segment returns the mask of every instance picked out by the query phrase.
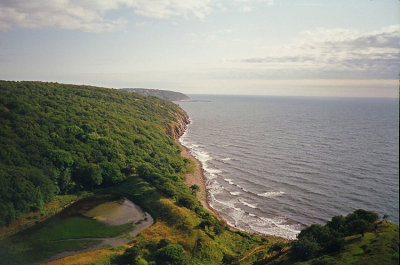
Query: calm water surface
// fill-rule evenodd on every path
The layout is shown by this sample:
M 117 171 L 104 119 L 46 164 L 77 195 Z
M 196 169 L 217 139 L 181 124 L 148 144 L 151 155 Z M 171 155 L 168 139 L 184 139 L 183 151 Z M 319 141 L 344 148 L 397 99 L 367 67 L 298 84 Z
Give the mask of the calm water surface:
M 314 223 L 323 223 L 335 215 L 345 215 L 358 208 L 362 208 L 375 211 L 381 215 L 388 214 L 391 221 L 398 223 L 399 205 L 399 186 L 398 182 L 399 170 L 399 108 L 397 99 L 361 99 L 219 96 L 191 96 L 194 101 L 178 103 L 188 113 L 192 121 L 184 135 L 180 139 L 203 164 L 208 185 L 210 204 L 232 225 L 247 231 L 292 238 L 305 226 Z

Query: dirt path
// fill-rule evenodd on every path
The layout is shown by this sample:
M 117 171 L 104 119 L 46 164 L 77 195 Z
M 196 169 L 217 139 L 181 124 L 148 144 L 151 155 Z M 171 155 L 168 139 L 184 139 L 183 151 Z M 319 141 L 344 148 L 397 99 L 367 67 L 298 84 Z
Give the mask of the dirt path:
M 131 216 L 124 221 L 122 219 L 128 216 L 120 211 L 112 211 L 108 214 L 102 213 L 102 216 L 89 216 L 96 219 L 101 220 L 112 225 L 119 225 L 130 222 L 134 221 L 134 226 L 133 230 L 123 234 L 116 237 L 106 238 L 90 238 L 70 239 L 66 240 L 73 240 L 77 241 L 82 240 L 91 240 L 98 241 L 98 244 L 87 248 L 75 251 L 65 251 L 57 254 L 41 262 L 46 265 L 48 262 L 85 252 L 90 251 L 101 249 L 110 246 L 117 246 L 128 243 L 131 239 L 152 225 L 154 222 L 153 218 L 147 212 L 143 212 L 139 207 L 126 199 L 125 198 L 124 205 L 124 211 L 132 211 L 135 216 Z M 90 214 L 96 214 L 96 212 L 92 213 L 89 211 Z

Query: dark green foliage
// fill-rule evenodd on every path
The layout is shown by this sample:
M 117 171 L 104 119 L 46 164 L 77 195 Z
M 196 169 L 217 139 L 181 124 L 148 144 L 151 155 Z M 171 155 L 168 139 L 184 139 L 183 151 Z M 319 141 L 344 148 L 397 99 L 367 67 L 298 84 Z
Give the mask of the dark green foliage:
M 194 192 L 196 192 L 200 190 L 200 187 L 198 185 L 194 184 L 190 186 L 190 189 Z
M 197 199 L 195 197 L 188 194 L 189 195 L 184 195 L 178 199 L 178 205 L 181 206 L 185 207 L 192 210 L 197 206 L 199 205 Z
M 91 190 L 95 187 L 100 185 L 103 181 L 101 168 L 98 164 L 92 163 L 79 163 L 76 167 L 73 172 L 73 178 L 78 185 L 79 185 L 80 189 Z
M 292 257 L 296 260 L 307 260 L 314 257 L 318 254 L 321 249 L 321 247 L 316 240 L 312 237 L 305 237 L 298 240 L 294 241 L 292 245 L 291 252 Z
M 112 162 L 105 161 L 99 164 L 102 172 L 102 175 L 103 183 L 108 186 L 109 185 L 116 184 L 125 180 L 126 176 L 122 174 L 120 169 L 118 165 L 117 164 Z
M 314 224 L 302 230 L 298 236 L 298 239 L 292 243 L 291 254 L 292 258 L 296 260 L 307 260 L 322 254 L 326 254 L 342 250 L 344 243 L 344 237 L 357 234 L 361 234 L 363 237 L 365 232 L 372 231 L 375 227 L 374 223 L 378 220 L 378 216 L 375 212 L 359 209 L 345 217 L 341 216 L 335 216 L 323 226 L 318 224 Z
M 157 250 L 155 254 L 155 256 L 157 264 L 164 265 L 185 265 L 187 261 L 187 259 L 185 255 L 184 250 L 182 246 L 178 244 L 171 244 Z
M 355 220 L 364 220 L 369 223 L 372 223 L 378 220 L 378 214 L 374 212 L 361 209 L 359 209 L 346 216 L 345 221 L 346 219 L 346 223 L 348 223 Z
M 286 244 L 282 242 L 279 242 L 271 246 L 271 249 L 270 247 L 269 252 L 273 252 L 276 251 L 280 253 L 286 245 Z
M 331 220 L 327 222 L 327 226 L 332 229 L 338 231 L 343 232 L 345 228 L 346 221 L 344 217 L 340 215 L 338 216 L 333 216 Z
M 173 176 L 185 169 L 185 163 L 179 154 L 180 150 L 171 137 L 167 136 L 164 131 L 184 116 L 183 110 L 173 103 L 154 98 L 112 89 L 38 82 L 14 82 L 0 81 L 0 226 L 7 224 L 28 211 L 39 209 L 56 194 L 72 193 L 106 187 L 120 183 L 131 177 L 141 176 L 168 197 L 178 197 Z
M 165 90 L 152 89 L 136 88 L 123 88 L 123 90 L 125 90 L 129 92 L 133 92 L 148 96 L 152 96 L 171 101 L 187 100 L 190 99 L 189 97 L 184 94 L 177 92 Z
M 186 265 L 188 261 L 186 254 L 183 248 L 180 244 L 171 244 L 169 240 L 165 239 L 161 239 L 158 244 L 154 244 L 146 242 L 141 242 L 136 244 L 132 247 L 128 248 L 117 260 L 117 264 L 142 264 L 148 261 L 152 264 L 167 265 Z
M 238 264 L 238 257 L 230 254 L 224 253 L 222 261 L 223 264 Z

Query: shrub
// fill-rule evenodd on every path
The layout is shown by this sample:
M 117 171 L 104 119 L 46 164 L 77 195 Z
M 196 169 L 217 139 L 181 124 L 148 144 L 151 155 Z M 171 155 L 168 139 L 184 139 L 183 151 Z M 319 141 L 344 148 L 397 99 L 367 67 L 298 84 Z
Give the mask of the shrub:
M 314 257 L 318 254 L 321 249 L 320 245 L 313 238 L 309 237 L 304 237 L 297 240 L 292 243 L 291 254 L 292 258 L 296 260 L 302 260 L 304 261 Z
M 164 265 L 170 264 L 173 265 L 185 265 L 187 261 L 186 256 L 184 250 L 182 246 L 178 244 L 170 244 L 156 251 L 155 255 L 157 264 Z

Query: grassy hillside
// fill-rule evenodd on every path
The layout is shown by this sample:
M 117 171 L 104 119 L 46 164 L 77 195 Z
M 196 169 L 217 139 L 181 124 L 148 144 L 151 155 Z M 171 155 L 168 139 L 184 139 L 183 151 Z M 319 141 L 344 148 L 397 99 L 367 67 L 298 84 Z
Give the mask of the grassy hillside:
M 398 264 L 398 226 L 384 222 L 372 227 L 377 217 L 373 213 L 339 218 L 337 223 L 342 225 L 334 229 L 315 226 L 305 229 L 298 241 L 290 242 L 279 238 L 259 236 L 232 230 L 201 206 L 194 193 L 183 182 L 185 172 L 191 168 L 191 162 L 180 156 L 181 149 L 173 139 L 182 132 L 188 119 L 184 111 L 171 102 L 124 91 L 103 88 L 38 82 L 16 82 L 0 81 L 0 227 L 0 231 L 5 237 L 0 243 L 0 264 L 32 264 L 61 251 L 84 248 L 94 242 L 82 240 L 81 245 L 71 243 L 68 238 L 81 239 L 88 235 L 96 237 L 98 224 L 79 219 L 56 222 L 51 219 L 32 228 L 15 234 L 20 224 L 28 223 L 33 218 L 38 222 L 60 210 L 65 205 L 88 194 L 105 193 L 116 193 L 124 196 L 139 205 L 155 219 L 155 224 L 135 238 L 126 246 L 86 254 L 85 263 L 104 264 L 292 264 L 298 262 L 309 264 L 324 264 L 328 261 L 334 264 L 383 260 L 388 264 Z M 102 232 L 111 235 L 120 233 L 126 227 L 114 228 L 101 227 Z M 312 249 L 309 256 L 293 256 L 293 252 L 303 247 Z M 65 226 L 79 228 L 84 226 L 90 228 L 74 230 L 67 235 L 59 234 Z M 58 264 L 69 264 L 64 260 Z M 80 264 L 72 260 L 70 264 Z M 22 259 L 15 262 L 14 257 Z M 366 221 L 359 221 L 366 216 Z
M 305 261 L 298 260 L 291 257 L 291 248 L 289 247 L 280 252 L 276 252 L 274 257 L 255 264 L 261 264 L 288 265 L 290 264 L 303 265 L 365 265 L 398 264 L 399 260 L 399 227 L 392 223 L 384 221 L 376 222 L 377 227 L 373 231 L 362 234 L 356 234 L 344 237 L 341 249 L 330 253 L 321 253 Z
M 180 156 L 180 148 L 166 132 L 177 134 L 186 118 L 185 113 L 175 104 L 159 99 L 122 91 L 102 88 L 37 82 L 12 82 L 0 81 L 0 183 L 0 215 L 1 225 L 6 225 L 30 211 L 42 212 L 47 210 L 46 203 L 64 194 L 81 194 L 85 192 L 97 193 L 112 192 L 122 194 L 141 206 L 155 218 L 156 224 L 146 233 L 136 239 L 135 247 L 140 248 L 139 257 L 153 262 L 162 255 L 162 247 L 168 254 L 169 248 L 180 251 L 188 264 L 220 264 L 223 259 L 238 260 L 256 247 L 266 248 L 274 241 L 240 232 L 233 232 L 202 207 L 191 190 L 183 184 L 185 170 L 190 162 Z M 23 232 L 3 241 L 13 253 L 22 257 L 27 255 L 24 248 L 13 247 L 13 242 L 23 242 Z M 139 258 L 128 253 L 122 257 L 130 260 Z M 253 260 L 254 256 L 248 256 L 245 264 Z M 46 234 L 39 237 L 47 238 Z
M 0 207 L 0 226 L 8 224 L 26 212 L 40 209 L 57 194 L 76 193 L 82 191 L 115 185 L 147 168 L 155 173 L 172 176 L 185 170 L 185 161 L 179 156 L 180 148 L 163 131 L 186 114 L 173 103 L 132 93 L 102 88 L 35 82 L 10 82 L 0 81 L 0 196 L 2 203 Z

